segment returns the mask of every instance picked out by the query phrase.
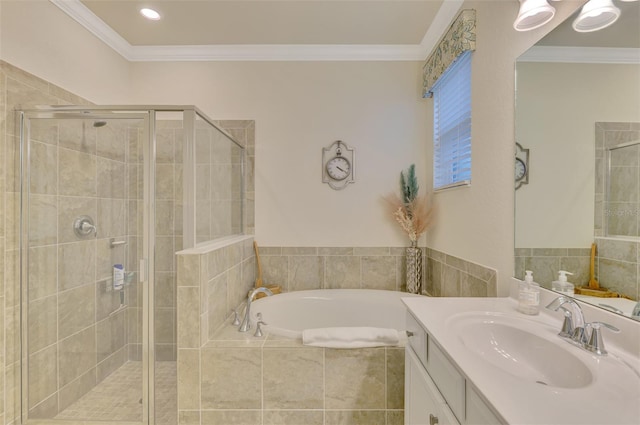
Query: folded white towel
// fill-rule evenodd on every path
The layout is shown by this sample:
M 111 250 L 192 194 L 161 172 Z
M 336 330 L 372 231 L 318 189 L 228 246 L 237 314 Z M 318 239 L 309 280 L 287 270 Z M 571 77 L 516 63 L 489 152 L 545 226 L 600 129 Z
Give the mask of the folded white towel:
M 303 344 L 311 346 L 331 348 L 359 348 L 389 346 L 398 346 L 400 341 L 398 331 L 395 329 L 368 327 L 334 327 L 330 328 L 305 329 L 302 333 Z

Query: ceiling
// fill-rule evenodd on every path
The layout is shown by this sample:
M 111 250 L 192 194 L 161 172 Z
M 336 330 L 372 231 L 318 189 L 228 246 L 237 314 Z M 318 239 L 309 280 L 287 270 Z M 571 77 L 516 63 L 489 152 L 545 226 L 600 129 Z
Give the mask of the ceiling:
M 150 45 L 306 44 L 370 44 L 377 45 L 400 44 L 419 44 L 437 13 L 442 1 L 284 1 L 189 1 L 185 0 L 143 1 L 123 1 L 81 0 L 83 4 L 133 46 Z M 139 10 L 143 5 L 159 12 L 163 18 L 158 21 L 149 21 L 140 15 Z
M 49 0 L 126 58 L 133 61 L 164 60 L 424 60 L 458 13 L 464 0 L 185 0 Z M 158 11 L 163 19 L 150 22 L 138 13 L 141 7 L 149 7 Z

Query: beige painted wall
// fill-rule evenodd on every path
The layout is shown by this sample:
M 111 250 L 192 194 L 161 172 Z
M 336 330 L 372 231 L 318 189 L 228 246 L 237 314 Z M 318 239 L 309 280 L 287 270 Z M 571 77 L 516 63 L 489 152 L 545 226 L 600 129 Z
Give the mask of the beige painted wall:
M 477 12 L 477 50 L 473 53 L 472 67 L 472 182 L 470 187 L 460 188 L 439 193 L 435 196 L 439 212 L 437 225 L 429 235 L 427 243 L 429 247 L 498 270 L 498 295 L 508 295 L 509 282 L 514 270 L 514 173 L 514 65 L 515 59 L 577 8 L 580 2 L 555 2 L 557 13 L 553 21 L 543 28 L 525 33 L 518 33 L 511 27 L 518 11 L 518 3 L 510 1 L 469 1 L 464 3 L 463 8 L 474 8 Z M 432 149 L 428 149 L 428 163 L 432 163 Z
M 20 1 L 10 0 L 0 0 L 0 59 L 20 68 L 95 103 L 104 104 L 127 103 L 130 80 L 128 62 L 47 0 Z
M 99 103 L 194 103 L 215 119 L 255 119 L 257 144 L 256 185 L 256 239 L 265 246 L 405 246 L 406 240 L 385 214 L 379 196 L 396 189 L 398 172 L 414 161 L 425 189 L 431 182 L 431 101 L 419 99 L 420 63 L 411 62 L 303 62 L 127 63 L 86 33 L 46 2 L 2 2 L 2 58 Z M 511 27 L 519 5 L 517 1 L 467 1 L 463 7 L 477 9 L 478 47 L 473 59 L 473 162 L 472 186 L 437 194 L 438 222 L 427 238 L 429 247 L 498 270 L 498 294 L 505 295 L 513 269 L 514 223 L 513 215 L 514 59 L 578 7 L 581 2 L 566 1 L 553 4 L 558 11 L 553 22 L 541 29 L 517 34 Z M 320 182 L 320 149 L 339 138 L 357 148 L 357 184 L 337 193 Z M 67 43 L 51 42 L 53 55 L 46 50 L 53 34 L 68 38 Z M 19 15 L 28 7 L 40 12 L 29 18 Z M 82 46 L 71 43 L 82 40 Z
M 427 101 L 419 97 L 419 64 L 415 62 L 200 62 L 196 63 L 132 63 L 132 102 L 196 104 L 215 119 L 256 119 L 256 240 L 263 246 L 404 246 L 407 242 L 386 213 L 380 196 L 397 189 L 400 171 L 412 163 L 416 163 L 418 175 L 424 179 L 426 174 L 426 148 L 429 138 L 427 131 Z M 356 183 L 341 191 L 334 191 L 321 182 L 321 150 L 339 138 L 356 149 Z
M 595 122 L 625 122 L 636 121 L 640 115 L 640 98 L 633 93 L 640 93 L 640 65 L 532 63 L 518 63 L 518 81 L 517 138 L 524 147 L 531 149 L 530 184 L 517 191 L 516 247 L 547 248 L 589 247 L 593 241 L 594 231 L 595 153 Z M 543 101 L 551 96 L 555 99 L 552 103 Z

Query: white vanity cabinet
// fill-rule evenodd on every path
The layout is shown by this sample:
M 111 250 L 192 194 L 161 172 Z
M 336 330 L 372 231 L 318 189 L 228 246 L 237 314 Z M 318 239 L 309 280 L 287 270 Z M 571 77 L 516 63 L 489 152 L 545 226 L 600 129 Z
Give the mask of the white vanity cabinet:
M 413 350 L 407 346 L 405 357 L 405 425 L 458 425 L 459 423 L 447 405 L 444 399 L 420 362 Z
M 446 356 L 440 347 L 431 340 L 428 333 L 416 320 L 411 314 L 407 312 L 407 328 L 410 332 L 409 343 L 406 348 L 405 361 L 405 425 L 495 425 L 503 423 L 484 402 L 475 388 Z

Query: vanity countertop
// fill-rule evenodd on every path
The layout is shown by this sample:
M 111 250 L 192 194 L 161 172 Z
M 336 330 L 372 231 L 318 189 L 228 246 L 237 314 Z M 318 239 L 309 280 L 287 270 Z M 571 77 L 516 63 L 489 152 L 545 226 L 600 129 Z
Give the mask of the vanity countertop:
M 517 302 L 511 298 L 402 298 L 405 304 L 430 335 L 430 341 L 435 341 L 470 382 L 474 384 L 488 403 L 510 424 L 640 424 L 640 353 L 635 356 L 607 342 L 607 329 L 602 332 L 609 355 L 597 356 L 560 338 L 557 334 L 561 327 L 560 313 L 551 312 L 542 308 L 539 315 L 533 316 L 524 315 L 516 310 Z M 590 382 L 569 388 L 561 386 L 543 385 L 510 372 L 485 360 L 477 347 L 469 347 L 469 341 L 465 342 L 453 324 L 461 318 L 467 320 L 490 321 L 493 317 L 523 325 L 535 331 L 535 335 L 567 351 L 589 369 L 592 375 Z M 510 352 L 499 353 L 514 363 L 517 371 L 519 359 Z M 590 321 L 589 315 L 585 311 L 585 320 Z

